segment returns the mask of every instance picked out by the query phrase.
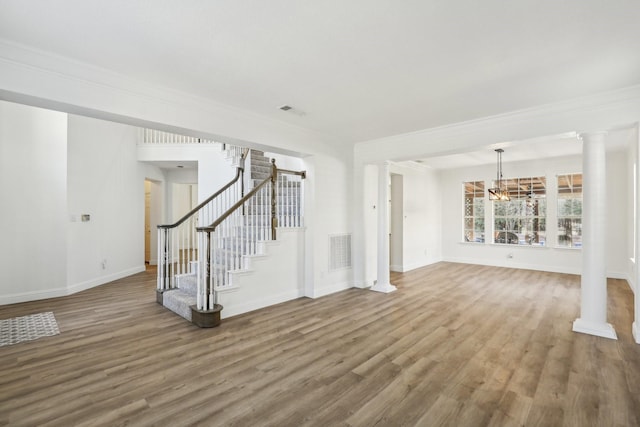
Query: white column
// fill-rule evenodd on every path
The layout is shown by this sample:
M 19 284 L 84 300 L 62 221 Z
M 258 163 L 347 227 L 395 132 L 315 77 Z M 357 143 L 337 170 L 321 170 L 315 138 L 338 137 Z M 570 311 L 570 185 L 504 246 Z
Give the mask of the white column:
M 377 270 L 377 281 L 370 289 L 378 292 L 389 293 L 398 289 L 390 283 L 389 252 L 389 227 L 388 216 L 389 192 L 389 162 L 383 162 L 378 165 L 378 243 Z
M 638 126 L 635 130 L 634 140 L 635 148 L 634 152 L 635 156 L 634 159 L 633 180 L 634 178 L 633 189 L 635 190 L 634 197 L 634 201 L 635 205 L 633 209 L 635 225 L 634 230 L 635 234 L 634 243 L 634 262 L 635 280 L 634 303 L 634 321 L 632 327 L 632 333 L 636 343 L 640 344 L 640 268 L 637 267 L 640 262 L 640 169 L 640 135 L 638 131 Z
M 583 142 L 583 175 L 582 254 L 581 300 L 581 316 L 573 322 L 573 331 L 614 339 L 618 338 L 612 325 L 607 322 L 606 240 L 606 214 L 607 210 L 606 199 L 606 175 L 605 132 L 599 132 L 579 135 Z

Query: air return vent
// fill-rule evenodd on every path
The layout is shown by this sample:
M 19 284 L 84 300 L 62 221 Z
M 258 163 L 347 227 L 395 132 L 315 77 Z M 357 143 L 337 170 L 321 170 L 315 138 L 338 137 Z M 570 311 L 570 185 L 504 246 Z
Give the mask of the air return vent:
M 352 264 L 351 259 L 351 234 L 329 235 L 329 248 L 330 252 L 329 257 L 329 271 L 351 268 Z
M 287 112 L 292 113 L 299 116 L 305 116 L 306 114 L 305 112 L 295 107 L 288 105 L 283 105 L 279 107 L 277 107 L 281 110 Z

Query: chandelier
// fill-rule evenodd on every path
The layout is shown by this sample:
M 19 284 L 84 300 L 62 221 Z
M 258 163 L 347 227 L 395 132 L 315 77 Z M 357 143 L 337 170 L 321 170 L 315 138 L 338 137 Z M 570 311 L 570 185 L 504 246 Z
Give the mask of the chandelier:
M 496 149 L 497 155 L 496 187 L 488 189 L 489 197 L 490 201 L 509 201 L 510 199 L 507 188 L 503 186 L 502 163 L 502 153 L 505 151 L 502 149 Z

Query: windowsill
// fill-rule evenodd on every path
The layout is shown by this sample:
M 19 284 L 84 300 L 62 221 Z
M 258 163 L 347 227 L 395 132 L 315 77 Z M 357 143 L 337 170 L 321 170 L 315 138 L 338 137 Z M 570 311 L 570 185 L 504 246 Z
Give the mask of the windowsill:
M 573 247 L 557 246 L 535 245 L 521 245 L 501 243 L 481 242 L 458 241 L 458 243 L 463 245 L 482 246 L 486 245 L 493 246 L 503 247 L 520 248 L 545 249 L 563 250 L 572 251 L 581 251 L 582 247 Z M 631 261 L 635 263 L 635 259 L 630 259 Z
M 521 245 L 517 244 L 499 243 L 489 243 L 489 245 L 497 246 L 502 247 L 523 248 L 544 249 L 549 249 L 549 247 L 544 245 Z

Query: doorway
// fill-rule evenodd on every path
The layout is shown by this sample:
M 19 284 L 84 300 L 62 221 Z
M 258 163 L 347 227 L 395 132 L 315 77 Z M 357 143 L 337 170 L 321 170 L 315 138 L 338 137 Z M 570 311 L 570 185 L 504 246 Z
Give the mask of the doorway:
M 390 240 L 389 245 L 390 255 L 389 259 L 390 263 L 390 270 L 396 272 L 403 272 L 403 230 L 404 226 L 403 199 L 403 175 L 391 173 L 390 190 L 389 223 Z
M 144 184 L 144 249 L 144 259 L 145 265 L 157 265 L 157 226 L 160 222 L 162 213 L 162 186 L 161 182 L 145 179 Z

